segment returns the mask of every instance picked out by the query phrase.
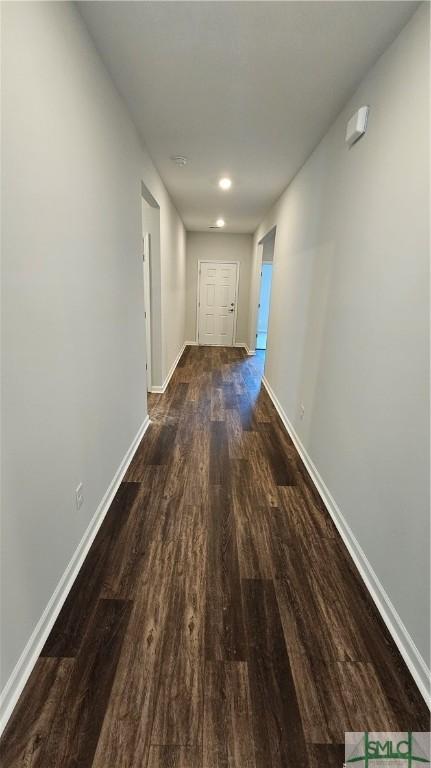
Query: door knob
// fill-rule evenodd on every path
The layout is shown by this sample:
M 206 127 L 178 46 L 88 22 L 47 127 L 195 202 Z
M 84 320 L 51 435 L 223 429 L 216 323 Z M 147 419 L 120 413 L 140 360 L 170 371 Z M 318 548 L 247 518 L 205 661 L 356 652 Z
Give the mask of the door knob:
M 229 312 L 233 313 L 234 312 L 234 308 L 232 308 L 228 310 Z

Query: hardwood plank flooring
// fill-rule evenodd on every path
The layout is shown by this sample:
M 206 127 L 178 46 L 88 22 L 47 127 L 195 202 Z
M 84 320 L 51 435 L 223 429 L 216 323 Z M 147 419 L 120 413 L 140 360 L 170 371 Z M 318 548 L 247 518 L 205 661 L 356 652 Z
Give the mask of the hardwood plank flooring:
M 45 750 L 51 731 L 56 712 L 66 689 L 74 666 L 74 659 L 48 658 L 40 657 L 37 662 L 31 674 L 19 703 L 20 721 L 20 727 L 17 728 L 14 716 L 9 722 L 0 744 L 0 762 L 1 766 L 18 765 L 34 768 L 37 764 L 39 753 Z
M 44 749 L 38 754 L 37 768 L 50 768 L 59 765 L 69 768 L 79 765 L 83 768 L 92 765 L 93 759 L 115 674 L 131 606 L 131 602 L 101 599 L 98 603 L 93 620 L 83 641 L 82 650 L 75 662 L 68 685 L 54 715 L 52 727 Z
M 184 508 L 181 517 L 182 527 L 173 576 L 175 588 L 171 590 L 167 621 L 167 625 L 170 629 L 165 635 L 160 663 L 162 672 L 160 676 L 151 737 L 152 744 L 194 746 L 200 742 L 203 707 L 203 684 L 204 662 L 202 651 L 204 624 L 204 614 L 207 529 L 207 510 L 202 506 Z
M 307 764 L 305 740 L 302 721 L 290 663 L 283 634 L 273 582 L 265 580 L 243 580 L 244 612 L 247 639 L 247 659 L 249 675 L 252 712 L 252 723 L 255 753 L 256 768 L 281 768 L 286 765 L 298 768 L 305 768 Z
M 252 716 L 249 684 L 248 665 L 242 662 L 207 662 L 205 666 L 205 678 L 203 748 L 203 764 L 208 768 L 223 768 L 228 765 L 234 768 L 256 768 L 253 745 Z
M 233 506 L 229 489 L 222 486 L 215 486 L 211 489 L 209 510 L 206 591 L 205 658 L 209 660 L 228 660 L 239 661 L 245 659 L 245 636 L 243 620 L 242 597 Z
M 201 768 L 201 752 L 200 747 L 166 746 L 156 746 L 152 745 L 149 754 L 149 759 L 147 768 Z
M 356 570 L 306 470 L 261 383 L 263 355 L 248 358 L 240 348 L 186 347 L 165 393 L 149 396 L 150 424 L 22 694 L 0 742 L 1 768 L 324 768 L 342 768 L 345 730 L 429 730 L 429 713 Z

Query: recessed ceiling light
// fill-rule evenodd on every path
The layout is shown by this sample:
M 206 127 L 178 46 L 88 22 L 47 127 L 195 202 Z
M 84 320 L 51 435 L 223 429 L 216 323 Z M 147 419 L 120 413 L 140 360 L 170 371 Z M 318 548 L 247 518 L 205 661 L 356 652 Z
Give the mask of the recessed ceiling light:
M 224 177 L 219 180 L 219 187 L 224 190 L 228 190 L 232 187 L 232 183 L 231 179 L 227 177 Z
M 172 157 L 173 162 L 178 166 L 181 167 L 185 166 L 187 163 L 187 158 L 184 156 L 179 155 L 177 156 Z
M 223 218 L 219 218 L 218 220 L 217 218 L 216 225 L 218 227 L 223 227 L 225 226 L 225 222 Z

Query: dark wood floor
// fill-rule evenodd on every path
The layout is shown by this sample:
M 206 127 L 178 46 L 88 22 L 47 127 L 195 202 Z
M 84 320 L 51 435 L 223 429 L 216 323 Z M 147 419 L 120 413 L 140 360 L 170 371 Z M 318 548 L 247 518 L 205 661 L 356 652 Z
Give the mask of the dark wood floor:
M 260 382 L 263 357 L 247 358 L 241 349 L 190 347 L 185 350 L 166 393 L 149 398 L 152 423 L 139 448 L 31 676 L 1 742 L 2 767 L 49 768 L 282 768 L 342 768 L 345 730 L 429 730 L 428 712 L 401 658 L 380 619 L 298 455 Z

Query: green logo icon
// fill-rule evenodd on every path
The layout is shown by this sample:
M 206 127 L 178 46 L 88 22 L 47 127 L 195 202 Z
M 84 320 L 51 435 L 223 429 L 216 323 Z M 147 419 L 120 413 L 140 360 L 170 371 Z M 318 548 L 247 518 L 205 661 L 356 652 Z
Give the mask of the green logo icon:
M 357 764 L 358 768 L 375 768 L 379 765 L 389 768 L 389 766 L 404 768 L 411 768 L 420 764 L 430 764 L 430 733 L 409 732 L 370 732 L 346 733 L 345 750 L 345 764 L 346 768 L 351 764 Z

